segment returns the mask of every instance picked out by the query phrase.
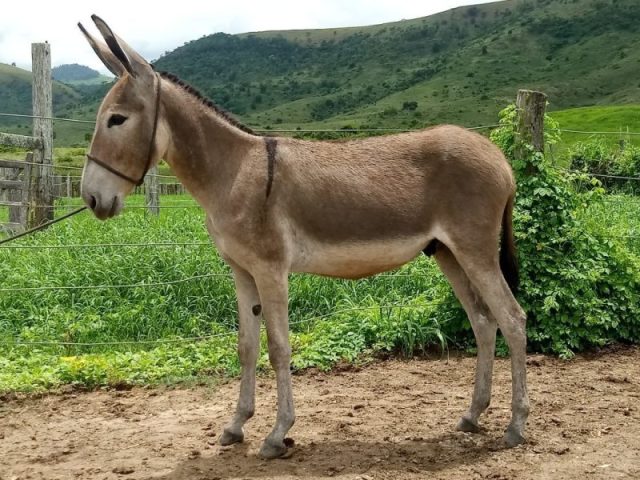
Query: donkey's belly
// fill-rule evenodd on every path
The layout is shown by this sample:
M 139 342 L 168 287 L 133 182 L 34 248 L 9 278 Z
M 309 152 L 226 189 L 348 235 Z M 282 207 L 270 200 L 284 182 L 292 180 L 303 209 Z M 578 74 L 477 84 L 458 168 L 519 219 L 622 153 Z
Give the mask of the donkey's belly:
M 420 235 L 420 236 L 362 242 L 342 242 L 334 244 L 327 244 L 311 240 L 303 243 L 294 258 L 292 270 L 296 272 L 312 273 L 334 277 L 354 279 L 369 276 L 394 269 L 414 259 L 428 244 L 430 240 L 430 235 Z

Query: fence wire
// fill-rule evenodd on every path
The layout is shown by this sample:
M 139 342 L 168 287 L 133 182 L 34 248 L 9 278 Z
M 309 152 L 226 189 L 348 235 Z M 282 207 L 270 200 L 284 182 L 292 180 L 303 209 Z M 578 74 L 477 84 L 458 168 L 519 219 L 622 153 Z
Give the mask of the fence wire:
M 327 129 L 307 129 L 302 127 L 282 129 L 268 129 L 250 126 L 251 129 L 259 133 L 357 133 L 394 132 L 398 133 L 407 132 L 420 131 L 427 127 L 419 128 L 387 128 L 383 127 L 361 128 Z M 62 117 L 52 117 L 0 112 L 0 116 L 11 117 L 49 120 L 53 121 L 95 125 L 96 120 L 85 120 Z M 549 130 L 564 133 L 568 133 L 588 135 L 599 135 L 640 136 L 640 132 L 612 131 L 590 131 L 562 128 L 548 129 Z M 500 124 L 494 124 L 471 127 L 466 127 L 469 131 L 498 128 Z
M 151 288 L 177 285 L 212 278 L 233 279 L 232 273 L 212 273 L 193 276 L 177 280 L 159 282 L 107 285 L 16 287 L 0 288 L 0 292 L 7 293 L 53 291 L 67 291 Z M 224 333 L 193 337 L 169 339 L 102 342 L 68 342 L 36 341 L 26 342 L 18 339 L 10 341 L 0 341 L 0 346 L 11 347 L 28 347 L 47 346 L 68 347 L 72 346 L 85 347 L 128 345 L 154 345 L 198 342 L 219 338 L 232 337 L 238 334 L 236 330 Z M 158 243 L 125 243 L 46 245 L 3 245 L 0 249 L 26 250 L 31 249 L 71 250 L 77 249 L 120 248 L 163 248 L 212 246 L 212 242 L 160 242 Z M 290 133 L 294 134 L 317 133 L 378 133 L 382 132 L 395 133 L 422 131 L 422 128 L 411 129 L 401 128 L 356 128 L 334 129 L 311 129 L 298 127 L 294 129 L 254 129 L 259 133 Z M 345 313 L 379 309 L 420 309 L 443 302 L 439 300 L 419 305 L 380 305 L 348 308 L 290 323 L 290 326 L 307 324 Z M 1 117 L 35 118 L 79 124 L 94 125 L 96 121 L 65 118 L 15 114 L 0 112 Z M 595 135 L 640 136 L 639 132 L 589 131 L 559 128 L 552 130 L 563 133 Z M 640 181 L 640 177 L 634 177 L 599 174 L 562 169 L 567 172 L 576 173 L 585 173 L 591 177 L 631 181 Z M 159 206 L 160 209 L 202 208 L 190 200 L 176 201 L 172 204 Z M 403 278 L 416 277 L 412 274 L 392 273 L 378 275 L 372 278 Z M 637 239 L 640 235 L 599 235 L 606 238 L 625 239 Z M 71 165 L 54 165 L 56 169 L 82 171 L 83 167 Z M 471 131 L 497 128 L 501 125 L 483 125 L 466 128 Z M 44 206 L 35 208 L 74 209 L 74 205 L 53 206 Z M 147 174 L 152 177 L 176 180 L 175 176 Z M 148 206 L 128 206 L 126 210 L 148 209 Z M 22 163 L 38 166 L 43 166 L 39 163 L 26 161 Z M 78 179 L 82 177 L 77 175 L 70 178 Z M 66 186 L 65 182 L 55 186 Z M 58 196 L 59 200 L 69 197 Z M 180 185 L 173 183 L 169 185 Z
M 0 341 L 0 346 L 9 347 L 34 347 L 41 346 L 64 347 L 90 347 L 107 346 L 130 345 L 153 345 L 187 343 L 195 343 L 220 338 L 227 338 L 235 336 L 239 333 L 236 329 L 232 331 L 216 334 L 192 337 L 169 339 L 145 340 L 116 341 L 104 342 L 65 342 L 43 341 L 22 341 L 18 340 L 6 341 Z M 360 311 L 378 310 L 407 309 L 420 310 L 430 306 L 442 304 L 443 300 L 434 300 L 420 305 L 410 304 L 399 304 L 377 305 L 362 307 L 352 307 L 288 323 L 289 327 L 305 324 L 309 324 L 342 314 Z

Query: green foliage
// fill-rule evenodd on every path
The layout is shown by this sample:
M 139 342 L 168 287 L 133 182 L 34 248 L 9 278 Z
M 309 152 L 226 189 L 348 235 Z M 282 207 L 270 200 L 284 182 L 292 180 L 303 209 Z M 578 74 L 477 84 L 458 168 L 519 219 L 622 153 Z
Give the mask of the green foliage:
M 157 383 L 210 375 L 235 375 L 238 371 L 236 350 L 236 300 L 230 272 L 208 240 L 201 210 L 192 208 L 188 196 L 164 197 L 162 204 L 182 207 L 162 211 L 160 217 L 147 216 L 142 208 L 143 198 L 128 198 L 129 212 L 104 224 L 85 214 L 20 242 L 37 248 L 20 250 L 0 248 L 0 289 L 23 287 L 113 285 L 96 290 L 30 290 L 0 293 L 0 342 L 116 343 L 92 346 L 0 346 L 0 390 L 40 390 L 68 383 L 91 388 L 103 385 Z M 326 369 L 340 361 L 350 361 L 364 352 L 390 351 L 409 354 L 444 341 L 445 329 L 460 310 L 433 262 L 422 258 L 400 270 L 401 276 L 373 278 L 356 282 L 335 280 L 307 275 L 292 275 L 290 287 L 290 314 L 295 365 L 299 368 L 314 366 Z M 173 247 L 48 249 L 38 247 L 108 243 L 152 243 L 157 242 L 202 243 L 206 245 L 177 245 Z M 260 364 L 264 367 L 269 363 L 264 344 Z M 130 287 L 137 284 L 180 282 L 166 285 Z M 222 275 L 185 281 L 189 277 L 209 274 Z M 185 340 L 195 337 L 207 337 L 201 341 Z
M 516 7 L 500 2 L 460 8 L 428 17 L 376 26 L 325 30 L 264 32 L 240 35 L 214 34 L 189 42 L 156 60 L 158 69 L 172 71 L 236 114 L 249 124 L 260 127 L 277 124 L 283 128 L 338 128 L 344 125 L 413 128 L 439 123 L 453 123 L 471 126 L 492 123 L 498 112 L 498 105 L 506 103 L 522 87 L 551 92 L 554 108 L 565 109 L 578 106 L 640 103 L 637 75 L 640 50 L 634 48 L 637 10 L 636 0 L 621 0 L 604 8 L 593 0 L 518 2 Z M 53 105 L 56 115 L 93 120 L 107 87 L 74 84 L 72 89 L 65 85 L 57 86 Z M 32 104 L 27 72 L 0 64 L 0 111 L 29 112 Z M 92 128 L 55 122 L 57 147 L 84 143 Z M 637 125 L 639 116 L 628 114 L 623 118 L 604 114 L 600 126 L 611 123 L 610 131 Z M 0 118 L 1 130 L 28 134 L 27 122 Z M 408 101 L 420 104 L 415 111 L 400 108 Z M 586 126 L 588 119 L 576 113 L 578 127 Z M 575 140 L 569 135 L 564 140 L 570 144 Z M 575 127 L 563 117 L 564 126 Z
M 571 169 L 578 170 L 593 174 L 629 177 L 640 177 L 640 148 L 631 144 L 625 144 L 623 140 L 620 145 L 612 146 L 604 137 L 596 137 L 583 142 L 579 142 L 569 148 L 567 155 Z M 623 179 L 610 178 L 602 177 L 601 181 L 605 187 L 617 190 L 628 190 L 633 191 L 636 182 Z
M 491 122 L 497 114 L 496 99 L 503 102 L 523 86 L 553 92 L 553 103 L 557 109 L 591 104 L 631 103 L 640 101 L 635 73 L 640 54 L 627 46 L 633 44 L 633 31 L 628 28 L 633 18 L 637 9 L 634 0 L 623 0 L 604 10 L 590 0 L 578 0 L 574 2 L 537 2 L 534 9 L 527 3 L 518 4 L 518 14 L 514 16 L 508 5 L 495 3 L 461 8 L 429 17 L 370 27 L 330 30 L 268 32 L 235 36 L 216 34 L 188 43 L 158 59 L 157 67 L 177 73 L 253 125 L 271 125 L 280 117 L 285 127 L 373 124 L 389 127 L 407 125 L 398 107 L 417 99 L 425 116 L 418 126 L 434 123 L 482 124 Z M 608 24 L 591 28 L 602 17 L 608 18 Z M 444 84 L 450 86 L 446 96 L 442 94 Z M 262 102 L 253 102 L 258 91 Z
M 550 112 L 551 117 L 562 125 L 564 129 L 572 131 L 563 131 L 561 141 L 554 150 L 561 154 L 556 156 L 564 165 L 568 165 L 566 161 L 566 151 L 577 143 L 588 141 L 591 137 L 573 131 L 610 132 L 606 135 L 596 135 L 598 142 L 607 145 L 609 149 L 614 150 L 622 141 L 627 145 L 640 146 L 640 137 L 633 135 L 628 135 L 627 132 L 640 132 L 640 105 L 598 105 Z
M 529 148 L 527 157 L 523 159 L 513 158 L 520 140 L 515 130 L 514 115 L 515 109 L 511 107 L 501 112 L 501 128 L 492 133 L 492 138 L 512 160 L 518 181 L 515 224 L 522 276 L 521 295 L 519 299 L 528 314 L 528 330 L 531 347 L 536 350 L 556 353 L 568 358 L 573 352 L 615 341 L 640 341 L 640 277 L 634 266 L 634 257 L 621 243 L 607 237 L 607 224 L 596 226 L 587 221 L 587 212 L 604 202 L 603 191 L 598 181 L 583 174 L 570 174 L 554 168 L 543 156 Z M 575 187 L 586 182 L 591 188 L 581 192 Z M 534 176 L 526 173 L 530 164 L 537 170 Z
M 69 83 L 93 80 L 99 81 L 101 77 L 99 72 L 86 66 L 75 63 L 71 64 L 60 65 L 52 68 L 52 76 L 55 80 L 66 83 Z
M 208 240 L 201 211 L 186 197 L 163 198 L 163 204 L 181 207 L 162 211 L 159 217 L 146 216 L 143 209 L 133 209 L 105 224 L 86 214 L 21 241 L 21 245 L 38 247 L 32 250 L 0 249 L 0 289 L 71 285 L 108 285 L 102 289 L 0 291 L 0 391 L 34 391 L 70 384 L 91 388 L 104 385 L 147 384 L 238 374 L 235 331 L 237 327 L 234 289 L 228 270 Z M 491 136 L 511 159 L 518 178 L 516 232 L 523 278 L 521 301 L 529 316 L 530 349 L 570 356 L 574 352 L 615 341 L 640 342 L 640 241 L 637 220 L 640 203 L 634 195 L 605 195 L 600 183 L 581 173 L 568 176 L 532 150 L 522 161 L 512 158 L 520 140 L 514 132 L 515 109 L 511 106 L 502 113 L 501 126 Z M 432 346 L 470 348 L 474 341 L 466 316 L 434 263 L 422 257 L 400 269 L 395 276 L 383 276 L 352 282 L 305 275 L 291 275 L 289 306 L 294 367 L 327 369 L 342 361 L 352 362 L 362 355 L 389 352 L 411 355 Z M 142 243 L 147 242 L 206 243 L 202 245 L 132 248 L 44 249 L 43 245 L 62 246 L 77 243 Z M 93 346 L 10 346 L 12 342 L 52 342 L 107 343 Z M 74 163 L 82 159 L 83 149 L 58 150 L 58 160 Z M 547 144 L 557 141 L 557 123 L 547 120 Z M 266 340 L 263 333 L 260 368 L 267 368 Z M 142 207 L 143 198 L 131 197 L 127 206 Z M 536 175 L 525 175 L 530 163 L 535 167 Z M 185 281 L 189 276 L 218 275 Z M 151 283 L 168 283 L 151 287 L 136 286 Z M 503 342 L 497 351 L 505 352 Z

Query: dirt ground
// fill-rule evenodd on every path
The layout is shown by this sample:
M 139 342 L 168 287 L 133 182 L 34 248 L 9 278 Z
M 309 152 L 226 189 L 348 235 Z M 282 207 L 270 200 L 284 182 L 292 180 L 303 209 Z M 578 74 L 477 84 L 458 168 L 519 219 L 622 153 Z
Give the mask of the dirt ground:
M 512 450 L 501 449 L 499 440 L 509 420 L 510 377 L 508 360 L 497 361 L 492 405 L 482 420 L 487 431 L 477 435 L 454 432 L 452 428 L 469 403 L 475 358 L 390 360 L 359 368 L 341 369 L 328 374 L 309 372 L 293 377 L 298 419 L 291 433 L 296 443 L 288 460 L 262 461 L 255 455 L 274 418 L 275 388 L 271 377 L 259 378 L 256 416 L 248 423 L 246 444 L 221 449 L 215 441 L 233 410 L 238 385 L 236 381 L 216 387 L 199 387 L 191 389 L 136 389 L 132 391 L 58 394 L 36 399 L 4 399 L 0 405 L 0 480 L 47 479 L 178 479 L 182 480 L 328 478 L 371 480 L 376 479 L 583 479 L 640 478 L 640 349 L 621 348 L 568 362 L 541 356 L 528 357 L 532 410 L 528 426 L 528 444 Z

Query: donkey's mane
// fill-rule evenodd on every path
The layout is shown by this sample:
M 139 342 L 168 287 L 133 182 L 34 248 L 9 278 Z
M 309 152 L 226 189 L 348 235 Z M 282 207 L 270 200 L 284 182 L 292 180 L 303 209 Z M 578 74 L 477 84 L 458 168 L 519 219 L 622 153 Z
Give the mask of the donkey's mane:
M 172 73 L 162 71 L 157 73 L 159 73 L 161 77 L 168 80 L 174 84 L 180 87 L 185 91 L 197 99 L 203 104 L 211 109 L 220 117 L 228 123 L 245 132 L 254 135 L 259 135 L 249 127 L 243 124 L 235 118 L 227 111 L 205 96 L 192 86 L 182 80 Z

